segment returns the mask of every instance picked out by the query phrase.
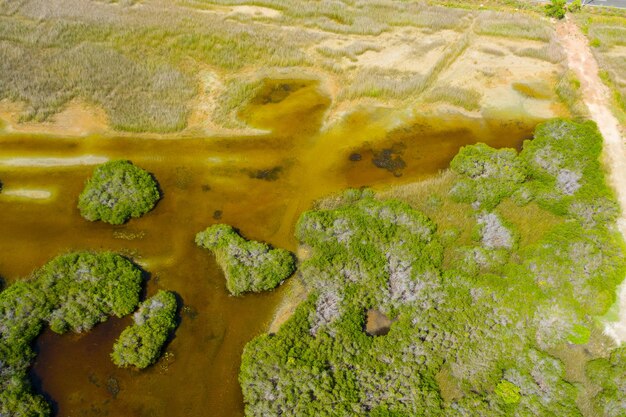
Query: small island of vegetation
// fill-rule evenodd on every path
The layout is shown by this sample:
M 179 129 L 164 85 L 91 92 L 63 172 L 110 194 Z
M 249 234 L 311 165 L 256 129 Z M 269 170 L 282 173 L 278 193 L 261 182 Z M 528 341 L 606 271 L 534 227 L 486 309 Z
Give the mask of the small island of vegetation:
M 91 221 L 101 220 L 111 224 L 123 224 L 131 218 L 138 218 L 153 209 L 161 196 L 155 179 L 146 171 L 134 165 L 129 161 L 118 160 L 108 162 L 97 167 L 79 197 L 78 207 L 83 217 Z
M 176 327 L 176 317 L 177 303 L 175 295 L 171 292 L 165 291 L 161 291 L 143 302 L 133 317 L 134 323 L 123 331 L 114 345 L 111 356 L 114 363 L 120 367 L 135 366 L 141 369 L 148 367 L 159 358 L 162 348 L 170 334 Z
M 265 243 L 247 240 L 242 237 L 229 225 L 219 224 L 210 227 L 196 235 L 196 244 L 215 253 L 217 261 L 225 275 L 227 288 L 231 294 L 236 296 L 246 292 L 260 292 L 273 289 L 294 272 L 295 268 L 295 260 L 291 253 L 283 249 L 277 248 L 273 249 Z
M 0 416 L 31 417 L 50 415 L 49 406 L 42 397 L 32 393 L 28 376 L 28 368 L 36 355 L 30 345 L 47 323 L 54 332 L 63 333 L 67 331 L 84 332 L 113 315 L 121 317 L 131 313 L 138 304 L 142 279 L 141 270 L 124 257 L 108 252 L 102 253 L 78 252 L 56 257 L 33 273 L 29 279 L 15 283 L 0 293 Z

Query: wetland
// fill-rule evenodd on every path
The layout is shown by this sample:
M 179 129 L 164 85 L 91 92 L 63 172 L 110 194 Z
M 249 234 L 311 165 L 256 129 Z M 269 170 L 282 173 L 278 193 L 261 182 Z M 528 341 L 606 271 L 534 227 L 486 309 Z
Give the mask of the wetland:
M 215 222 L 231 224 L 251 238 L 294 251 L 298 248 L 293 232 L 298 216 L 319 198 L 349 187 L 385 187 L 427 178 L 445 168 L 461 146 L 481 141 L 496 147 L 519 147 L 530 135 L 538 120 L 512 115 L 505 119 L 480 119 L 451 115 L 439 118 L 418 116 L 383 108 L 362 108 L 331 127 L 322 127 L 322 116 L 329 102 L 316 83 L 280 80 L 271 82 L 242 114 L 254 127 L 267 130 L 250 136 L 167 139 L 137 139 L 130 137 L 55 137 L 19 134 L 1 136 L 0 171 L 4 189 L 0 195 L 0 215 L 2 223 L 0 274 L 10 285 L 55 256 L 73 250 L 111 250 L 130 257 L 148 273 L 146 292 L 150 295 L 161 289 L 174 291 L 181 297 L 180 324 L 161 361 L 144 371 L 116 368 L 109 358 L 112 345 L 130 319 L 110 319 L 87 333 L 58 335 L 46 330 L 36 341 L 37 357 L 31 373 L 37 390 L 47 395 L 58 415 L 200 415 L 209 408 L 216 415 L 243 415 L 242 396 L 237 380 L 241 351 L 250 338 L 266 331 L 290 281 L 273 292 L 236 297 L 228 296 L 223 275 L 212 256 L 194 244 L 194 235 Z M 162 191 L 162 200 L 146 215 L 120 226 L 82 220 L 75 203 L 96 164 L 115 159 L 127 159 L 154 175 Z M 379 162 L 388 154 L 394 169 Z M 50 194 L 45 198 L 30 198 L 45 191 Z M 249 173 L 272 172 L 271 177 Z

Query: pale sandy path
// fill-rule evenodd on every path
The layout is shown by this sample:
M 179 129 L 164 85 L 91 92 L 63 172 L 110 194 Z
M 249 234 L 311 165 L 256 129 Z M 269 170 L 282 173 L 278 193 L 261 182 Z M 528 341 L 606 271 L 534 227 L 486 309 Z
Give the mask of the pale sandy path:
M 621 233 L 626 239 L 626 151 L 617 120 L 610 111 L 610 92 L 598 76 L 598 66 L 585 37 L 574 23 L 570 21 L 565 21 L 557 25 L 558 37 L 565 50 L 569 68 L 575 72 L 580 81 L 584 100 L 590 112 L 591 119 L 595 121 L 604 139 L 604 153 L 605 163 L 609 173 L 609 182 L 613 187 L 621 207 L 622 215 L 618 221 L 618 226 Z M 626 342 L 626 283 L 623 283 L 618 291 L 619 299 L 619 321 L 605 324 L 605 332 L 609 335 L 618 343 Z

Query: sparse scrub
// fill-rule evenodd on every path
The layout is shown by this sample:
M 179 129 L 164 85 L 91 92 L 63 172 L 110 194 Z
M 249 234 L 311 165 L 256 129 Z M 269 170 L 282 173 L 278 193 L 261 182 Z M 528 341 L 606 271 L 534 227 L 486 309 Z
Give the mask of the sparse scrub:
M 108 162 L 96 168 L 91 178 L 87 181 L 84 189 L 79 197 L 78 206 L 83 217 L 91 221 L 101 220 L 113 224 L 123 224 L 131 218 L 137 218 L 152 210 L 161 197 L 156 181 L 149 173 L 127 161 L 120 160 Z
M 246 292 L 259 292 L 273 289 L 292 274 L 295 269 L 294 257 L 291 253 L 283 249 L 273 249 L 265 243 L 245 240 L 231 226 L 220 224 L 209 227 L 196 235 L 196 244 L 200 247 L 214 251 L 218 263 L 223 270 L 226 278 L 226 285 L 230 293 L 236 296 Z
M 166 291 L 161 291 L 143 302 L 133 317 L 133 324 L 125 329 L 113 346 L 112 359 L 115 364 L 121 367 L 134 366 L 141 369 L 148 367 L 159 358 L 163 346 L 170 334 L 176 328 L 176 321 L 175 316 L 177 308 L 177 302 L 174 294 Z

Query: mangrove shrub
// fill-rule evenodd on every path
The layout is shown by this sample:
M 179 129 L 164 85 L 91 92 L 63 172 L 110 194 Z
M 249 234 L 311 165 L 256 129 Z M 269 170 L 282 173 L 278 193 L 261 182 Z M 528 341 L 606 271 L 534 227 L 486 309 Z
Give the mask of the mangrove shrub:
M 101 220 L 113 224 L 123 224 L 131 218 L 137 218 L 152 210 L 160 198 L 160 194 L 157 183 L 149 173 L 126 160 L 117 160 L 108 162 L 96 168 L 79 197 L 78 207 L 83 217 L 91 221 Z
M 229 225 L 219 224 L 210 227 L 196 235 L 196 244 L 215 253 L 217 261 L 225 273 L 227 290 L 233 295 L 239 295 L 245 292 L 259 292 L 273 289 L 294 272 L 295 268 L 295 260 L 291 253 L 283 249 L 277 248 L 273 249 L 265 243 L 247 240 L 242 237 Z

